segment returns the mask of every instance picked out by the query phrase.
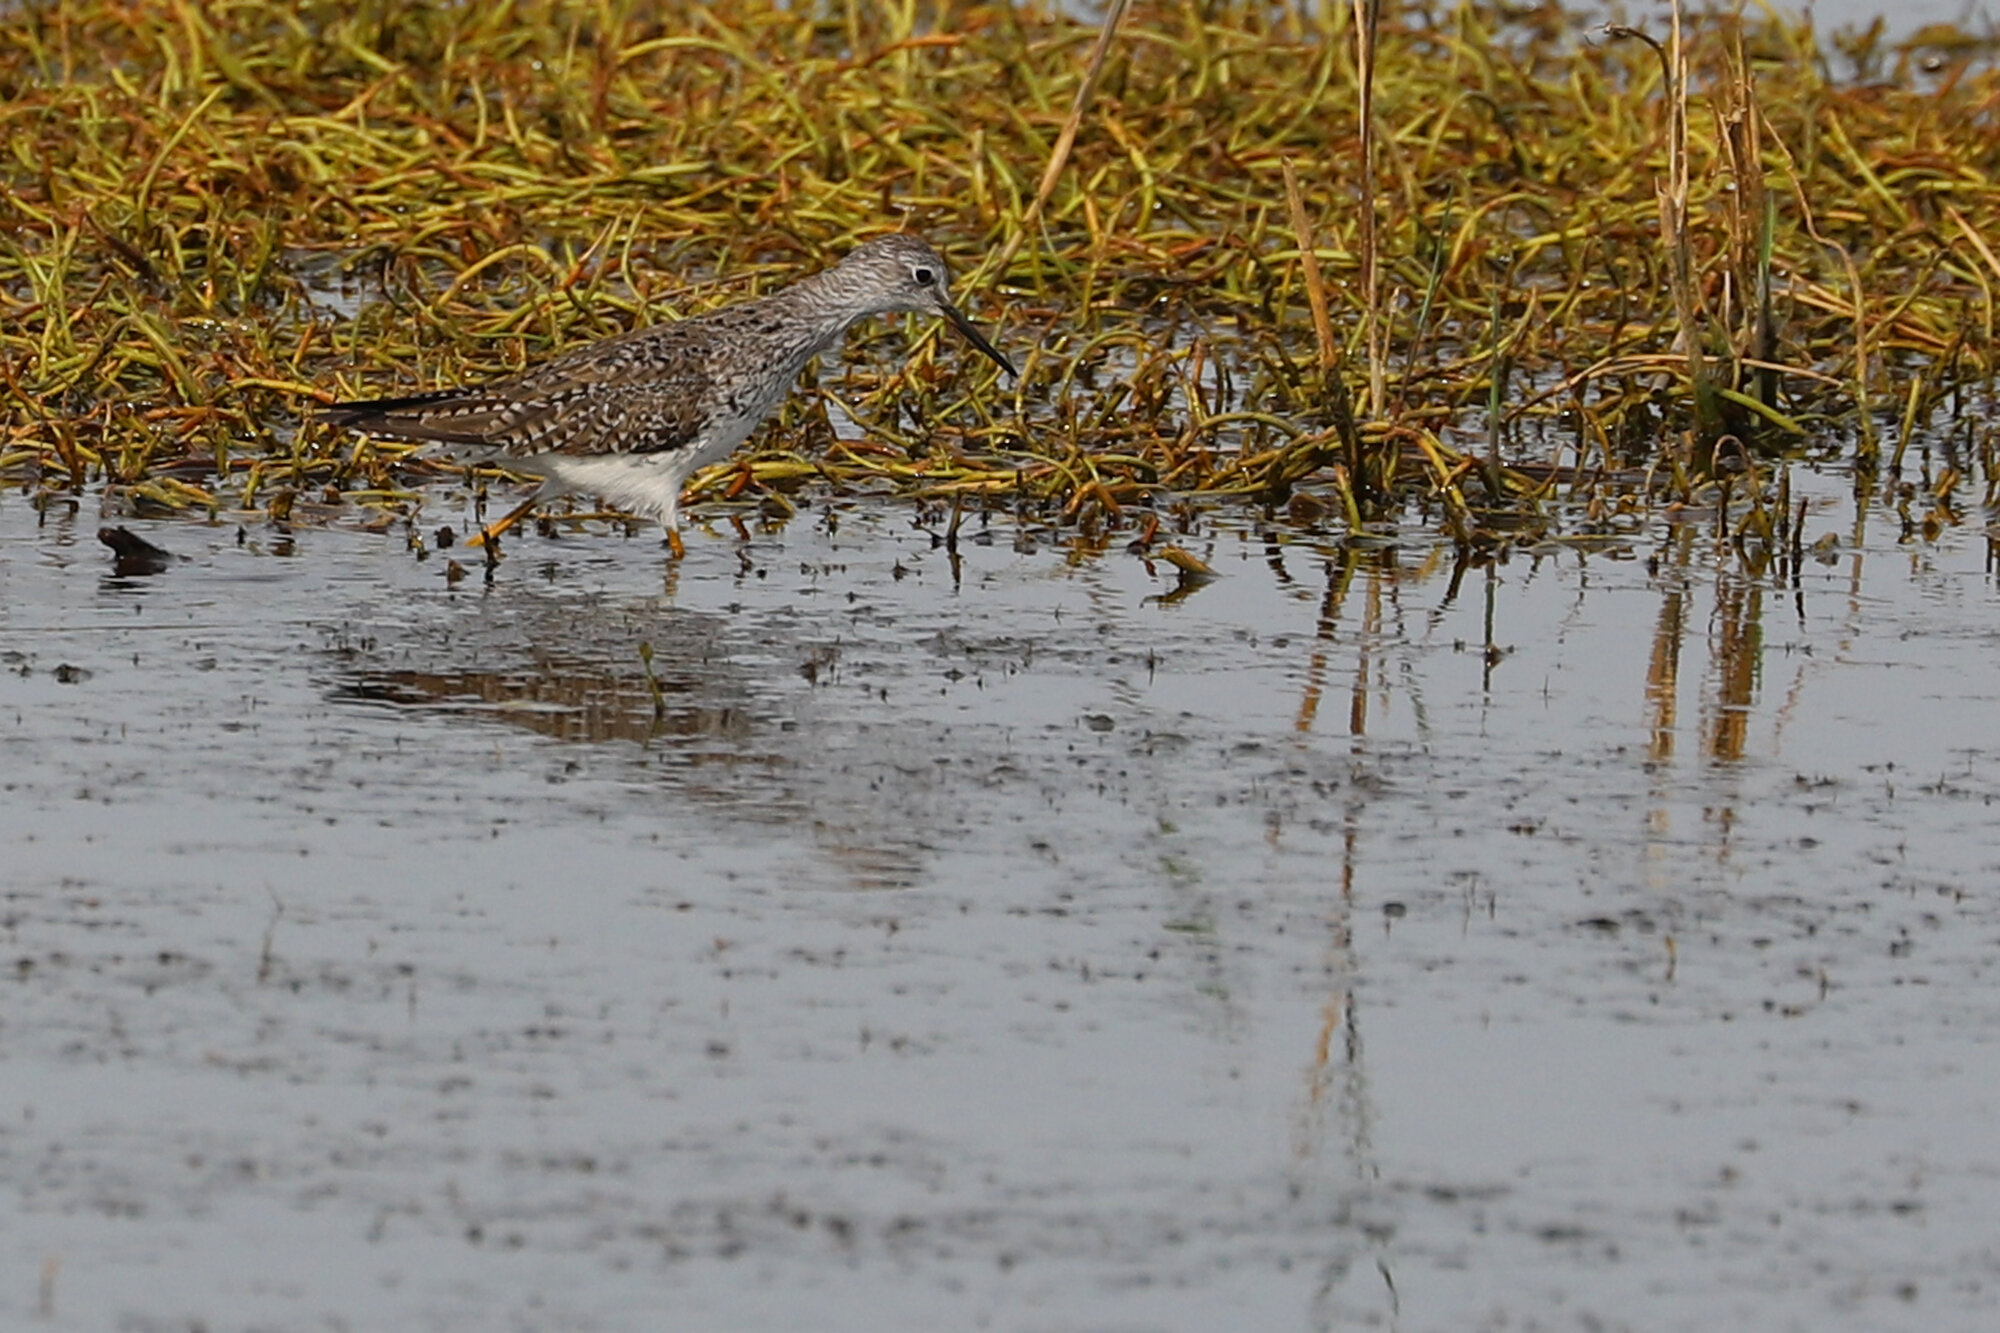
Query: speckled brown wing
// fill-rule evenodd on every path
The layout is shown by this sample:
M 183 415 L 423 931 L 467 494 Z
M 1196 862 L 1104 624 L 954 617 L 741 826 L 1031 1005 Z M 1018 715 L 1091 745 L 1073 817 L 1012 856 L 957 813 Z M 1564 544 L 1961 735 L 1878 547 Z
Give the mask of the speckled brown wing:
M 579 349 L 516 376 L 478 386 L 326 406 L 317 413 L 324 422 L 391 438 L 446 444 L 457 449 L 521 457 L 553 452 L 580 454 L 652 453 L 685 447 L 697 440 L 704 422 L 700 411 L 711 382 L 705 359 L 675 324 L 636 331 Z

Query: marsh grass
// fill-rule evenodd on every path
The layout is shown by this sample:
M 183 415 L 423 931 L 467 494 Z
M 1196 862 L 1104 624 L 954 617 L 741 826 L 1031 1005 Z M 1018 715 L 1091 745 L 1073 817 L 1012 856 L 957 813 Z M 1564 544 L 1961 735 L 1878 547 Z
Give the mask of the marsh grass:
M 794 6 L 588 3 L 30 3 L 0 27 L 0 473 L 41 493 L 102 483 L 134 509 L 401 522 L 442 472 L 403 448 L 301 424 L 306 405 L 502 375 L 571 344 L 768 290 L 882 228 L 916 227 L 954 254 L 966 303 L 1022 365 L 1016 384 L 933 329 L 876 328 L 856 337 L 743 457 L 699 479 L 696 497 L 773 506 L 806 487 L 907 496 L 930 514 L 1004 510 L 1104 538 L 1186 528 L 1194 495 L 1278 505 L 1302 490 L 1327 524 L 1352 531 L 1429 514 L 1466 547 L 1550 528 L 1553 502 L 1579 498 L 1599 517 L 1636 503 L 1756 496 L 1740 520 L 1794 539 L 1776 494 L 1787 458 L 1839 460 L 1869 489 L 1928 431 L 1959 452 L 1913 493 L 1932 523 L 1956 520 L 1964 477 L 1994 477 L 1994 437 L 1963 410 L 1991 386 L 2000 204 L 2000 91 L 1985 44 L 1950 32 L 1901 48 L 1864 33 L 1830 47 L 1804 26 L 1706 15 L 1627 41 L 1552 6 L 1144 4 L 1100 24 L 1038 9 L 864 0 Z

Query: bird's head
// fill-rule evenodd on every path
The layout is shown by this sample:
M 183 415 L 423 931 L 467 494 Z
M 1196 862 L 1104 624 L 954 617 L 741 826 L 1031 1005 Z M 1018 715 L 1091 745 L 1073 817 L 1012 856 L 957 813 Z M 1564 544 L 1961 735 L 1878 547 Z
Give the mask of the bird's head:
M 906 234 L 892 234 L 869 240 L 845 257 L 829 276 L 851 291 L 868 314 L 911 312 L 942 316 L 972 343 L 1011 375 L 1019 376 L 1017 370 L 956 306 L 949 296 L 947 268 L 941 256 L 921 238 Z

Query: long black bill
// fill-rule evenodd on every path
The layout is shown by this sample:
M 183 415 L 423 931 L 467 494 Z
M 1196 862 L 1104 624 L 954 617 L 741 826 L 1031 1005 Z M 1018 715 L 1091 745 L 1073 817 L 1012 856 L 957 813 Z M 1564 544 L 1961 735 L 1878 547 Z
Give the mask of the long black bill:
M 1018 379 L 1019 373 L 1011 362 L 950 302 L 943 299 L 940 292 L 939 307 L 948 320 L 979 350 L 992 359 L 1010 375 Z

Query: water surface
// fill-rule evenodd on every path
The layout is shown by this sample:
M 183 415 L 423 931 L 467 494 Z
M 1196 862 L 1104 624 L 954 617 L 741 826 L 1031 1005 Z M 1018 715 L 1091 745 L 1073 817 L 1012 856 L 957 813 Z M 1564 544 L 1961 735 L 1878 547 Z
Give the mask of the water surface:
M 514 540 L 490 583 L 459 547 L 417 559 L 400 528 L 147 521 L 0 497 L 0 1071 L 0 1324 L 68 1329 L 1623 1329 L 1984 1327 L 2000 1305 L 1996 864 L 1995 584 L 1977 524 L 1906 538 L 1883 510 L 1859 521 L 1846 479 L 1799 474 L 1827 562 L 1755 577 L 1704 515 L 1655 513 L 1588 543 L 1545 542 L 1467 567 L 1420 529 L 1364 545 L 1240 509 L 1207 514 L 1182 541 L 1222 577 L 1188 590 L 1165 562 L 995 518 L 949 553 L 900 506 L 811 504 L 782 529 L 693 533 L 686 563 L 606 529 Z M 95 530 L 118 521 L 182 557 L 157 575 L 119 577 Z M 419 530 L 465 520 L 441 487 Z

